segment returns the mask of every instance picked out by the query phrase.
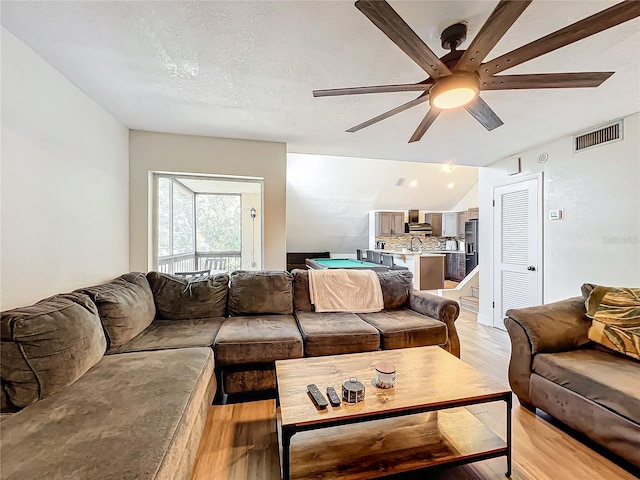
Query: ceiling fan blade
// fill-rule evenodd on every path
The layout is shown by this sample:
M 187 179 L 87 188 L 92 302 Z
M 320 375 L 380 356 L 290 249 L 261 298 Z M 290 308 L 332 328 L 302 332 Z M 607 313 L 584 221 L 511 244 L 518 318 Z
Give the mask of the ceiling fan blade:
M 462 70 L 468 72 L 474 72 L 480 65 L 493 48 L 530 4 L 532 0 L 521 1 L 501 0 L 491 14 L 460 59 L 456 66 L 456 70 Z
M 395 11 L 386 1 L 376 0 L 357 0 L 355 6 L 390 39 L 400 48 L 416 63 L 433 78 L 439 78 L 451 73 L 447 67 L 437 56 L 417 35 Z
M 565 88 L 597 87 L 610 77 L 615 72 L 582 72 L 578 73 L 527 74 L 517 75 L 499 75 L 494 77 L 482 78 L 480 86 L 480 90 L 501 90 L 524 89 Z
M 430 89 L 434 81 L 429 81 L 420 83 L 410 84 L 385 85 L 373 86 L 355 87 L 319 90 L 313 90 L 313 97 L 322 97 L 348 95 L 393 92 L 416 91 L 426 91 Z
M 640 2 L 636 0 L 626 0 L 611 7 L 559 30 L 494 59 L 481 65 L 479 72 L 482 77 L 490 76 L 570 44 L 640 16 Z
M 420 140 L 436 119 L 440 113 L 440 110 L 433 108 L 431 108 L 427 113 L 419 125 L 410 139 L 408 143 L 412 143 Z
M 465 109 L 480 123 L 489 131 L 491 131 L 504 123 L 481 97 L 477 97 L 476 100 L 465 106 Z
M 402 112 L 422 103 L 427 102 L 429 98 L 428 92 L 426 92 L 421 95 L 415 99 L 391 110 L 386 112 L 371 119 L 345 131 L 352 133 L 360 130 L 381 121 L 394 115 Z

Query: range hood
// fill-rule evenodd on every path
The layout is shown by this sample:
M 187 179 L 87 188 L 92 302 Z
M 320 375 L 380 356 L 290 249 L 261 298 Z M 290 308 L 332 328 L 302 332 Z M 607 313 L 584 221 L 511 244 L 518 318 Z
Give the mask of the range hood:
M 408 222 L 405 226 L 405 233 L 409 233 L 418 232 L 429 236 L 432 235 L 432 229 L 431 224 L 427 223 L 419 223 L 419 210 L 408 210 Z

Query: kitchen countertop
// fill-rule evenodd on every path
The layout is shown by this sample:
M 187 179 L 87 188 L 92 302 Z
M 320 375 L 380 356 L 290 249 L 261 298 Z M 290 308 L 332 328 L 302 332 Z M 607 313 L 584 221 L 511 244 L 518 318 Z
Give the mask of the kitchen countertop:
M 447 253 L 453 253 L 457 251 L 454 251 L 419 251 L 408 251 L 410 250 L 404 251 L 390 250 L 384 249 L 382 250 L 378 249 L 374 249 L 374 251 L 381 253 L 393 255 L 416 256 L 428 257 L 431 256 L 435 257 L 442 256 Z
M 458 253 L 465 253 L 464 251 L 460 250 L 427 250 L 426 253 L 439 253 L 443 254 Z

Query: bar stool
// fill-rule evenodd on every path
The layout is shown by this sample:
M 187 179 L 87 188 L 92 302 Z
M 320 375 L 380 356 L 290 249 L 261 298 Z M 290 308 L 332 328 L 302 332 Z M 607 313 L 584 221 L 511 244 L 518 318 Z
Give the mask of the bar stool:
M 369 262 L 378 264 L 382 264 L 382 255 L 378 252 L 371 250 L 366 250 L 367 254 L 367 258 Z
M 395 265 L 394 260 L 392 255 L 382 254 L 382 264 L 388 266 L 390 270 L 409 270 L 407 267 Z

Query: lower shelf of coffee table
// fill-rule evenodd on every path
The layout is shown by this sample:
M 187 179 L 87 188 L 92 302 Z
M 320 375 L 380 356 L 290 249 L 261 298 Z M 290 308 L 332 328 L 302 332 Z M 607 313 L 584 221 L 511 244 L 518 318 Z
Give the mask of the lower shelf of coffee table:
M 344 480 L 373 478 L 438 465 L 466 463 L 506 454 L 506 443 L 465 408 L 452 409 L 303 432 L 293 435 L 291 442 L 291 479 L 340 479 Z

